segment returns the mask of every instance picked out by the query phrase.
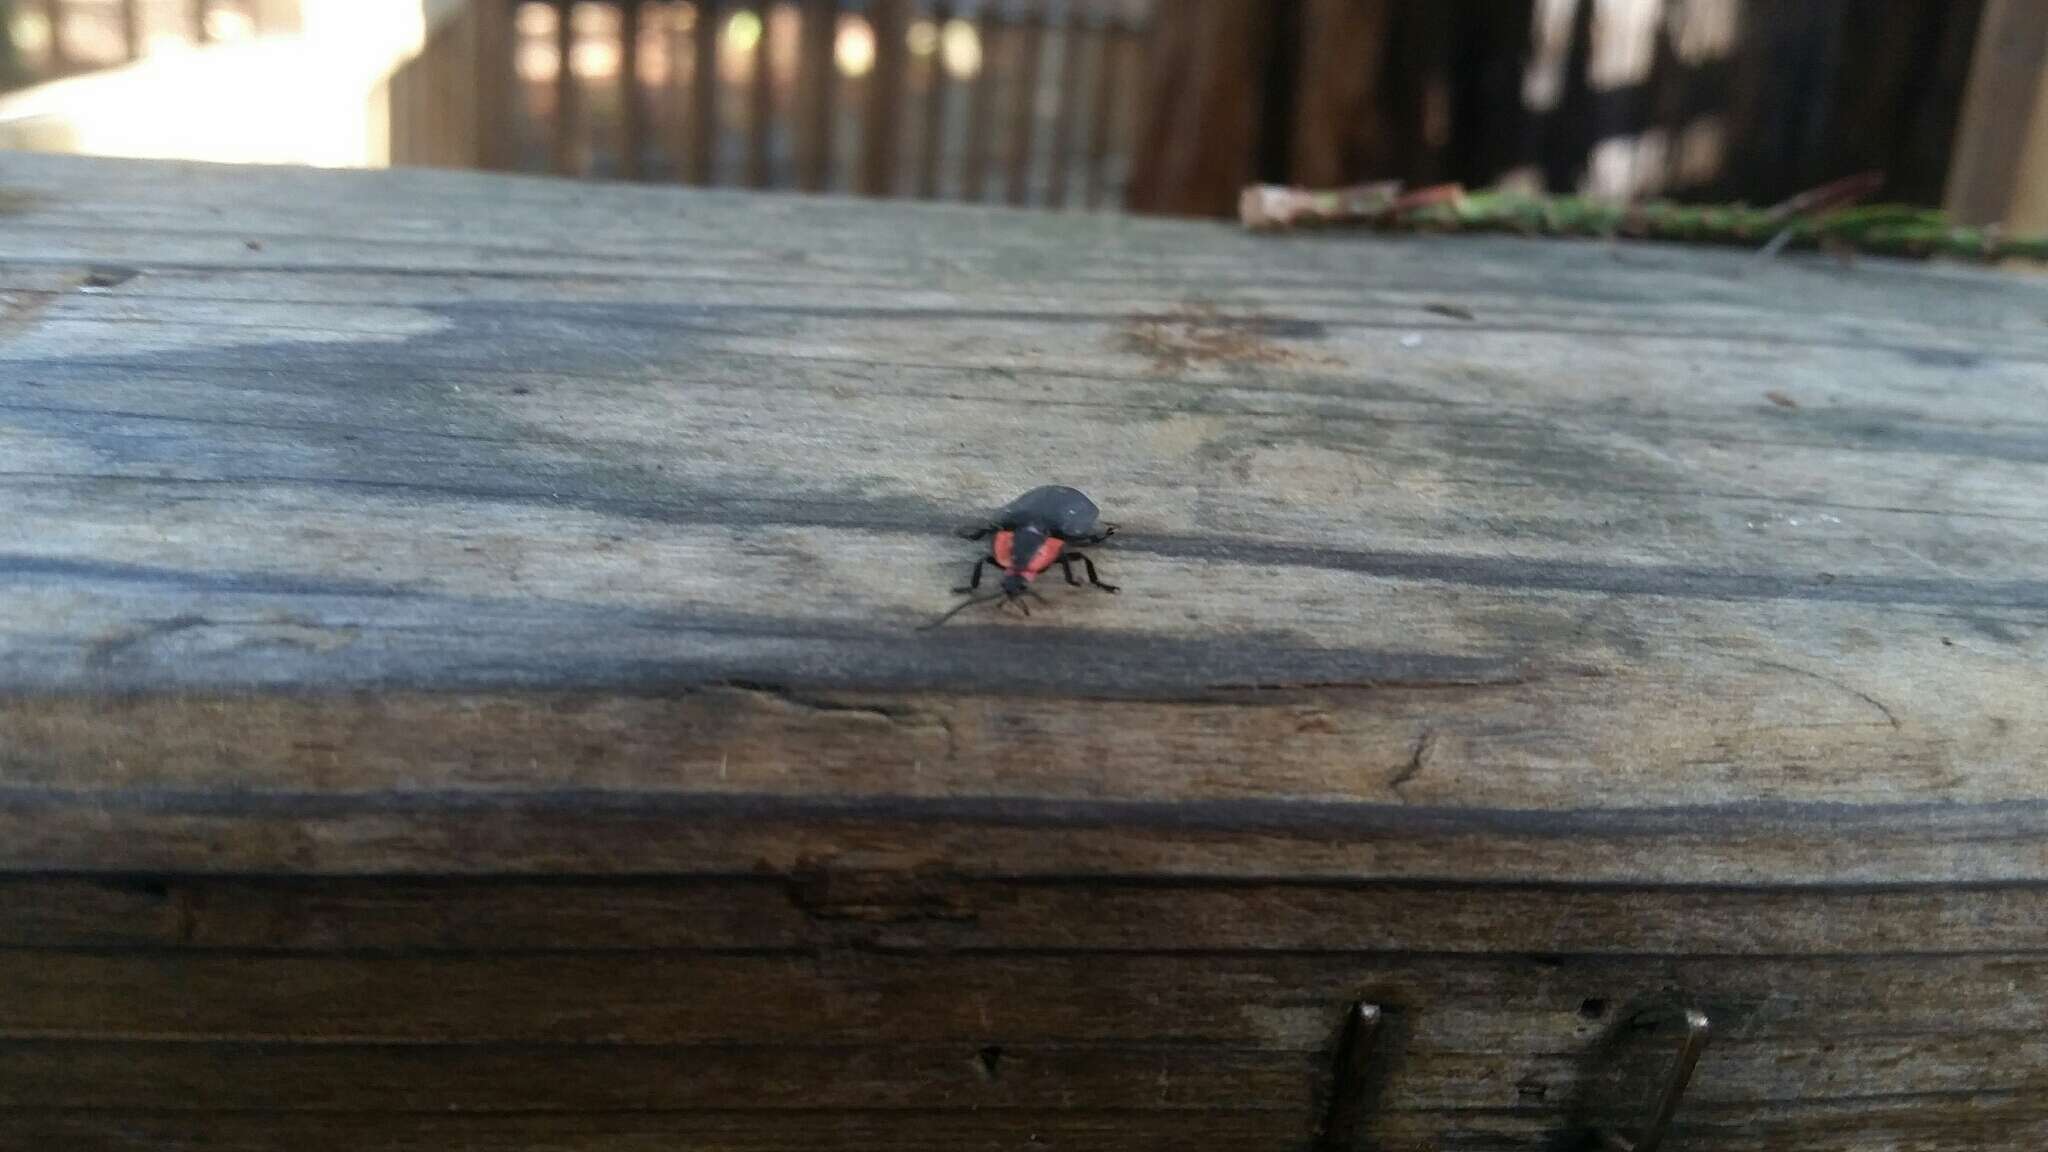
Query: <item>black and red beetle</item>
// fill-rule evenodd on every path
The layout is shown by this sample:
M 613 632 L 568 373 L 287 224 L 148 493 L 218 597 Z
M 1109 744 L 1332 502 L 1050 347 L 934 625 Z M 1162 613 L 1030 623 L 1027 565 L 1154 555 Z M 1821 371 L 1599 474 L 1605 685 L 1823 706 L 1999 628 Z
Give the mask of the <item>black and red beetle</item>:
M 974 541 L 994 536 L 990 553 L 975 563 L 969 583 L 952 591 L 970 595 L 979 589 L 985 566 L 993 565 L 1002 573 L 997 593 L 968 599 L 932 623 L 936 627 L 970 605 L 997 600 L 1014 603 L 1028 616 L 1024 596 L 1038 597 L 1031 585 L 1039 575 L 1058 563 L 1069 585 L 1081 586 L 1072 566 L 1077 562 L 1085 569 L 1088 584 L 1113 594 L 1119 587 L 1101 581 L 1091 557 L 1076 548 L 1103 542 L 1116 532 L 1116 525 L 1099 521 L 1099 509 L 1085 494 L 1071 487 L 1051 485 L 1032 489 L 1003 508 L 991 522 L 961 531 L 963 537 Z

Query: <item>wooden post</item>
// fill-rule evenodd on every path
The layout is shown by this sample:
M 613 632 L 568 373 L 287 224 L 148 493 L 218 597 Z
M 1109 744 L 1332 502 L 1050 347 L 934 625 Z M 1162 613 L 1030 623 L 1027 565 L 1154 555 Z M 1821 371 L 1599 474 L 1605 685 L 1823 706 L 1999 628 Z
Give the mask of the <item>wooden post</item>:
M 2048 131 L 2043 125 L 2040 99 L 2044 64 L 2048 64 L 2048 5 L 2035 0 L 1987 0 L 1982 16 L 1945 195 L 1946 209 L 1965 223 L 1984 224 L 2006 221 L 2029 171 L 2022 165 L 2031 140 Z M 2037 166 L 2035 181 L 2048 180 L 2048 173 Z M 2038 201 L 2043 195 L 2029 190 L 2028 201 Z
M 838 0 L 803 0 L 795 121 L 797 184 L 803 191 L 818 192 L 826 187 L 830 174 L 834 99 L 838 79 L 834 55 L 838 16 Z
M 874 64 L 868 78 L 864 114 L 860 192 L 870 196 L 887 196 L 893 188 L 898 161 L 899 112 L 902 101 L 905 56 L 906 0 L 875 0 L 869 10 L 875 45 Z
M 628 180 L 642 179 L 646 139 L 646 120 L 639 65 L 642 6 L 638 0 L 620 0 L 618 92 L 621 108 L 620 176 Z
M 697 0 L 695 7 L 696 16 L 693 28 L 693 67 L 685 177 L 690 184 L 709 185 L 714 177 L 718 122 L 718 51 L 724 6 L 717 0 Z

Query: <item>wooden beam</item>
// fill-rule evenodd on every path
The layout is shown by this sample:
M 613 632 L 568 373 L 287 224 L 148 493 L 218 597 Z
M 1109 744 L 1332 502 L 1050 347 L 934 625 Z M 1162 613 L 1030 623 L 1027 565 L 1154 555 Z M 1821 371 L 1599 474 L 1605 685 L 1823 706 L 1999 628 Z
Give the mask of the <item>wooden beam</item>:
M 2004 223 L 2018 199 L 2030 140 L 2043 132 L 2038 111 L 2044 66 L 2048 64 L 2048 5 L 2035 0 L 1987 0 L 1982 15 L 1944 200 L 1948 211 L 1967 224 Z

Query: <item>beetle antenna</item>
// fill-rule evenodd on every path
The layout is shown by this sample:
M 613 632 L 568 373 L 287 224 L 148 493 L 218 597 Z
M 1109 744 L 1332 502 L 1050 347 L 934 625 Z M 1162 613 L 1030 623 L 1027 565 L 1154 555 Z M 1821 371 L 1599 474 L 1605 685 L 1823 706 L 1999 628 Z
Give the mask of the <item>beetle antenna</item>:
M 986 595 L 969 598 L 961 602 L 936 619 L 924 625 L 920 626 L 919 630 L 927 630 L 934 629 L 944 624 L 959 613 L 972 606 L 1005 598 L 1001 591 Z

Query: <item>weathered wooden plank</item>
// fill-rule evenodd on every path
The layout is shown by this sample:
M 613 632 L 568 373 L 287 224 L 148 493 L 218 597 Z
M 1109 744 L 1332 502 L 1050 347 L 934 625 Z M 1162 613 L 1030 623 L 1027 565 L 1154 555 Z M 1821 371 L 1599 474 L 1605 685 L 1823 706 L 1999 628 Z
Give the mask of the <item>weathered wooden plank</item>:
M 1716 1026 L 1677 1139 L 1702 1147 L 2032 1147 L 2039 1128 L 2048 806 L 2038 784 L 2048 675 L 2048 423 L 2037 419 L 2048 289 L 1982 273 L 1504 241 L 1261 239 L 1201 226 L 393 173 L 313 176 L 21 157 L 6 166 L 0 255 L 0 870 L 0 1147 L 651 1147 L 1296 1146 L 1311 1138 L 1336 1029 L 1361 998 L 1386 1011 L 1387 1091 L 1367 1136 L 1378 1147 L 1554 1146 L 1594 1111 L 1634 1114 L 1643 1090 L 1591 1059 L 1626 1041 L 1625 1071 L 1662 1066 L 1637 1007 L 1697 1002 Z M 1124 529 L 1100 556 L 1119 597 L 1054 588 L 1048 613 L 923 630 L 973 551 L 943 533 L 1040 478 L 1080 483 Z M 576 1111 L 448 1117 L 449 1106 Z M 706 1059 L 701 1077 L 663 1074 L 667 1057 Z
M 356 1152 L 435 1152 L 453 1146 L 480 1152 L 530 1152 L 534 1147 L 577 1152 L 665 1152 L 679 1145 L 718 1152 L 782 1152 L 789 1149 L 888 1149 L 908 1152 L 1012 1149 L 1019 1145 L 1110 1150 L 1183 1147 L 1254 1152 L 1307 1147 L 1312 1121 L 1283 1114 L 1235 1113 L 945 1113 L 928 1115 L 834 1112 L 771 1115 L 749 1112 L 681 1114 L 637 1113 L 560 1116 L 458 1116 L 406 1114 L 375 1116 L 79 1112 L 22 1109 L 0 1127 L 0 1147 L 12 1152 L 59 1147 L 84 1150 L 205 1149 L 209 1152 L 294 1148 Z M 1681 1111 L 1672 1146 L 1759 1152 L 1794 1147 L 1822 1152 L 1862 1152 L 1876 1141 L 1903 1152 L 1975 1152 L 1986 1147 L 2034 1147 L 2048 1137 L 2048 1120 L 1996 1095 L 1954 1098 L 1939 1121 L 1931 1118 L 1924 1100 L 1908 1098 L 1818 1106 L 1773 1106 Z M 1510 1112 L 1490 1114 L 1406 1113 L 1375 1117 L 1365 1131 L 1373 1147 L 1387 1149 L 1533 1150 L 1552 1148 L 1582 1130 L 1547 1113 Z
M 1489 957 L 1424 954 L 1162 956 L 1060 953 L 955 956 L 588 954 L 371 955 L 16 951 L 0 954 L 10 996 L 0 1007 L 0 1037 L 30 1039 L 292 1041 L 901 1044 L 1206 1044 L 1302 1051 L 1330 1045 L 1350 1003 L 1366 998 L 1399 1022 L 1407 1050 L 1557 1052 L 1585 1048 L 1637 1005 L 1684 997 L 1714 1018 L 1718 1042 L 1821 1041 L 1859 1034 L 1897 1039 L 2031 1033 L 2048 996 L 2048 959 L 2039 955 L 1650 958 L 1582 956 Z
M 1328 1090 L 1334 1060 L 1328 1048 L 1307 1051 L 1161 1046 L 916 1046 L 414 1045 L 175 1042 L 0 1041 L 0 1109 L 45 1108 L 126 1111 L 378 1113 L 413 1112 L 495 1113 L 716 1110 L 738 1100 L 763 1113 L 826 1109 L 1266 1112 L 1311 1117 Z M 1794 1039 L 1712 1045 L 1686 1097 L 1687 1109 L 1939 1093 L 2021 1094 L 2040 1090 L 2044 1040 L 1998 1033 L 1980 1037 Z M 1641 1077 L 1601 1065 L 1589 1051 L 1417 1051 L 1391 1044 L 1381 1050 L 1379 1112 L 1518 1111 L 1566 1122 L 1575 1099 L 1627 1101 L 1642 1093 Z M 1654 1065 L 1655 1045 L 1644 1043 L 1639 1054 Z
M 715 1152 L 793 1152 L 797 1150 L 923 1152 L 978 1152 L 1029 1145 L 1122 1152 L 1198 1143 L 1208 1150 L 1267 1152 L 1299 1136 L 1303 1128 L 1290 1117 L 1162 1113 L 1138 1122 L 1127 1113 L 1057 1115 L 1041 1113 L 983 1115 L 954 1113 L 906 1118 L 894 1113 L 826 1112 L 774 1116 L 750 1112 L 683 1114 L 624 1113 L 559 1117 L 313 1116 L 68 1113 L 39 1110 L 10 1114 L 0 1129 L 0 1148 L 8 1152 L 62 1148 L 90 1152 L 117 1150 L 255 1152 L 285 1145 L 313 1152 L 443 1152 L 452 1146 L 475 1152 L 673 1152 L 678 1146 Z
M 473 951 L 752 951 L 843 946 L 957 952 L 1045 949 L 1127 952 L 1373 952 L 1784 955 L 1942 954 L 2048 952 L 2048 886 L 1773 889 L 1499 886 L 1398 883 L 1340 887 L 1251 883 L 1182 884 L 989 880 L 820 870 L 792 877 L 652 878 L 627 883 L 582 879 L 154 879 L 14 878 L 0 880 L 0 947 L 390 952 Z
M 209 777 L 197 752 L 136 759 L 117 731 L 56 723 L 110 688 L 224 691 L 227 684 L 671 689 L 732 680 L 818 690 L 943 693 L 900 703 L 909 725 L 765 705 L 749 723 L 861 746 L 860 795 L 937 795 L 1381 804 L 1338 820 L 1398 823 L 1393 805 L 1478 813 L 1464 828 L 1504 828 L 1490 810 L 1669 807 L 1667 831 L 1706 805 L 1760 829 L 1788 802 L 1791 834 L 1694 856 L 1645 851 L 1578 857 L 1611 876 L 1769 876 L 1870 880 L 2032 874 L 2040 853 L 2009 848 L 2028 828 L 2043 606 L 2042 428 L 2023 419 L 2044 350 L 2036 287 L 1967 274 L 1773 267 L 1739 278 L 1712 258 L 1648 251 L 1624 261 L 1574 246 L 1274 243 L 1144 222 L 1074 221 L 1086 251 L 999 277 L 978 270 L 1039 234 L 1029 222 L 939 211 L 924 229 L 885 228 L 901 208 L 839 205 L 832 266 L 795 268 L 754 253 L 721 278 L 702 264 L 738 251 L 739 212 L 799 244 L 817 225 L 787 206 L 627 193 L 600 219 L 557 188 L 513 181 L 496 203 L 457 177 L 407 182 L 456 214 L 433 236 L 311 185 L 302 200 L 339 231 L 323 241 L 262 202 L 296 187 L 288 176 L 173 169 L 143 203 L 109 178 L 66 192 L 40 159 L 14 175 L 40 206 L 0 222 L 20 318 L 1 355 L 24 368 L 8 395 L 15 688 L 88 695 L 18 705 L 16 756 L 31 809 L 116 783 L 63 775 L 82 756 L 132 764 L 130 784 L 291 783 L 309 758 L 266 742 Z M 1047 459 L 1064 459 L 1128 527 L 1113 556 L 1129 590 L 1116 600 L 1066 596 L 1053 622 L 920 634 L 963 555 L 934 531 L 1004 498 Z M 571 780 L 637 798 L 651 779 L 724 794 L 810 794 L 809 754 L 733 753 L 688 727 L 723 698 L 633 704 L 677 733 L 676 745 L 623 753 L 603 779 L 557 774 L 577 742 L 613 721 L 544 699 L 498 702 L 555 751 L 523 781 L 487 743 L 421 766 L 417 786 L 557 797 Z M 348 727 L 361 702 L 329 698 L 248 720 L 211 706 L 136 705 L 195 750 L 278 723 L 326 725 L 382 769 L 313 786 L 355 805 L 414 754 Z M 1825 806 L 1964 803 L 1940 831 L 1893 828 L 1867 844 L 1831 839 L 1921 809 L 1873 808 L 1861 826 Z M 234 230 L 164 226 L 165 213 L 202 212 L 242 178 L 254 197 Z M 1230 310 L 1187 303 L 1188 276 L 1241 268 Z M 74 291 L 112 244 L 143 271 L 101 293 Z M 1288 860 L 1375 855 L 1383 845 L 1306 845 L 1287 837 Z M 1143 699 L 990 703 L 1010 690 Z M 655 275 L 651 266 L 705 244 L 694 273 Z M 1794 287 L 1830 320 L 1802 322 L 1779 305 Z M 1424 306 L 1451 294 L 1481 319 L 1432 318 Z M 586 269 L 555 288 L 550 263 L 580 250 Z M 1649 304 L 1673 281 L 1701 294 L 1694 304 Z M 541 231 L 514 246 L 505 212 L 534 218 Z M 1078 302 L 1062 311 L 1031 300 L 1055 282 Z M 1037 725 L 1039 744 L 1008 741 L 994 723 Z M 463 724 L 419 701 L 415 727 Z
M 1162 1047 L 1094 1048 L 951 1045 L 901 1047 L 564 1045 L 128 1044 L 58 1041 L 0 1042 L 0 1109 L 34 1108 L 223 1112 L 488 1112 L 715 1111 L 742 1099 L 755 1111 L 987 1109 L 1284 1112 L 1307 1116 L 1329 1064 L 1325 1053 Z

